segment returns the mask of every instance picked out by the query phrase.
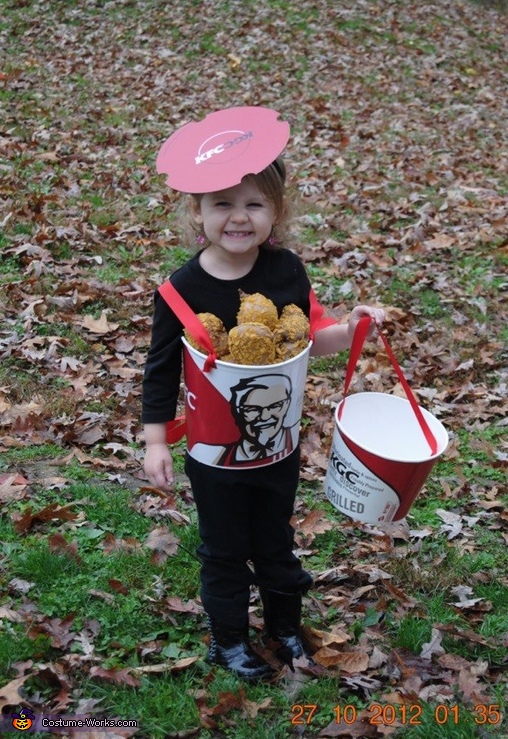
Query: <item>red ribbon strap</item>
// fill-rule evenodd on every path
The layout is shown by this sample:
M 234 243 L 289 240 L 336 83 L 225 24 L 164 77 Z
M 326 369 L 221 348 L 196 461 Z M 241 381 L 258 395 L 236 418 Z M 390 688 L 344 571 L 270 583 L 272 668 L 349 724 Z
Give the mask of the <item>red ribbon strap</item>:
M 424 435 L 433 455 L 437 453 L 438 447 L 437 441 L 426 421 L 414 395 L 388 343 L 387 339 L 376 324 L 377 330 L 381 338 L 388 356 L 403 388 Z M 356 327 L 351 347 L 346 373 L 344 392 L 344 396 L 346 396 L 365 340 L 369 331 L 370 324 L 372 319 L 368 315 L 361 318 Z M 341 419 L 344 404 L 342 403 L 339 408 L 338 414 Z
M 325 310 L 319 302 L 313 289 L 311 288 L 309 293 L 310 307 L 309 319 L 310 327 L 310 337 L 313 341 L 316 332 L 329 326 L 334 325 L 338 322 L 335 319 L 324 315 Z
M 159 287 L 159 292 L 163 298 L 184 326 L 199 345 L 206 351 L 208 355 L 204 365 L 204 371 L 207 372 L 216 366 L 215 362 L 217 358 L 215 352 L 209 333 L 197 316 L 169 280 Z
M 186 421 L 185 416 L 180 416 L 166 423 L 166 442 L 169 444 L 173 444 L 179 442 L 186 434 Z
M 204 365 L 204 371 L 207 372 L 215 366 L 216 355 L 214 349 L 209 333 L 197 316 L 169 280 L 159 287 L 159 292 L 168 305 L 191 335 L 207 353 L 207 358 Z M 186 423 L 185 416 L 180 416 L 167 423 L 166 428 L 166 443 L 173 444 L 178 442 L 186 435 Z

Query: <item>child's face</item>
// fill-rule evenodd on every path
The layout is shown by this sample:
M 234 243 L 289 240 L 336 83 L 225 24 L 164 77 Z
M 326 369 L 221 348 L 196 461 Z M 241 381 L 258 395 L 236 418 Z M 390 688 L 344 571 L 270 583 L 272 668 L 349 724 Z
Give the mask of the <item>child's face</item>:
M 219 247 L 232 254 L 245 254 L 267 240 L 275 223 L 274 208 L 253 182 L 245 181 L 238 185 L 221 191 L 203 195 L 199 204 L 195 206 L 194 216 L 198 224 L 202 225 L 206 236 L 213 246 Z

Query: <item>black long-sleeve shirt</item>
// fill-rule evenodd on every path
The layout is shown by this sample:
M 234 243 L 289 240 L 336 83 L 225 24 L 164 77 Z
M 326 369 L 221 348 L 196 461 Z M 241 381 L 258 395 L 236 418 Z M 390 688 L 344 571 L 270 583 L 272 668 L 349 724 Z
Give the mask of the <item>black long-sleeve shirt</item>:
M 240 305 L 240 290 L 249 294 L 259 292 L 274 302 L 280 313 L 285 305 L 292 303 L 298 305 L 308 317 L 310 309 L 309 296 L 311 285 L 304 267 L 298 256 L 287 249 L 269 249 L 260 246 L 259 255 L 251 271 L 242 278 L 231 280 L 222 280 L 208 274 L 199 264 L 199 254 L 197 254 L 171 276 L 170 281 L 195 313 L 210 312 L 219 317 L 228 331 L 236 324 L 236 318 Z M 143 384 L 143 423 L 164 423 L 175 418 L 179 393 L 182 364 L 182 341 L 183 325 L 162 297 L 156 291 L 151 345 L 147 356 Z

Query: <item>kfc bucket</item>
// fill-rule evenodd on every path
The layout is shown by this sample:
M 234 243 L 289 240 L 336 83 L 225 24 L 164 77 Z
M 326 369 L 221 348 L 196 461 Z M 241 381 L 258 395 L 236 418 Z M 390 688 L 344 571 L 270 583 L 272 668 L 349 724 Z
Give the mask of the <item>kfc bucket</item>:
M 325 480 L 325 492 L 328 499 L 339 511 L 353 519 L 368 523 L 386 523 L 403 518 L 407 513 L 437 460 L 444 452 L 448 444 L 448 433 L 438 419 L 418 405 L 384 336 L 379 333 L 408 399 L 382 393 L 357 393 L 344 398 L 337 407 L 330 459 Z M 361 320 L 354 338 L 347 370 L 344 395 L 346 393 L 371 319 Z
M 310 346 L 294 357 L 282 363 L 260 366 L 240 365 L 216 360 L 214 368 L 204 371 L 207 356 L 196 350 L 183 337 L 184 353 L 185 410 L 188 453 L 198 461 L 215 467 L 246 468 L 272 464 L 284 458 L 297 447 Z
M 190 335 L 208 354 L 198 350 L 183 337 L 183 362 L 185 393 L 185 418 L 180 417 L 168 423 L 166 441 L 173 444 L 186 436 L 188 453 L 198 461 L 211 466 L 229 468 L 246 468 L 270 465 L 286 457 L 297 447 L 310 350 L 312 345 L 311 339 L 300 353 L 282 362 L 264 365 L 249 365 L 226 362 L 216 357 L 210 336 L 203 324 L 168 279 L 159 289 L 161 295 L 178 317 Z M 326 317 L 312 289 L 310 295 L 310 334 L 334 321 Z

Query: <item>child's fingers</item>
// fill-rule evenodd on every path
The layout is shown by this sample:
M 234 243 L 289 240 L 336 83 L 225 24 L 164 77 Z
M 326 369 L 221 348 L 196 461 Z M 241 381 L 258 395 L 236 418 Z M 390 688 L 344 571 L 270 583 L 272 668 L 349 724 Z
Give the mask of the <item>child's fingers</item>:
M 172 468 L 163 461 L 159 467 L 153 475 L 152 481 L 154 485 L 162 490 L 166 491 L 170 490 L 172 486 L 174 481 L 174 477 L 172 472 Z
M 164 469 L 163 471 L 165 484 L 169 487 L 173 486 L 174 480 L 174 476 L 172 466 L 172 464 L 164 463 Z
M 381 308 L 375 308 L 374 310 L 373 308 L 373 313 L 372 317 L 374 321 L 377 325 L 380 325 L 385 321 L 386 315 L 385 311 Z
M 145 471 L 151 483 L 156 487 L 162 490 L 167 491 L 171 490 L 171 488 L 174 482 L 174 478 L 171 460 L 160 459 L 153 467 L 149 462 L 145 467 Z

